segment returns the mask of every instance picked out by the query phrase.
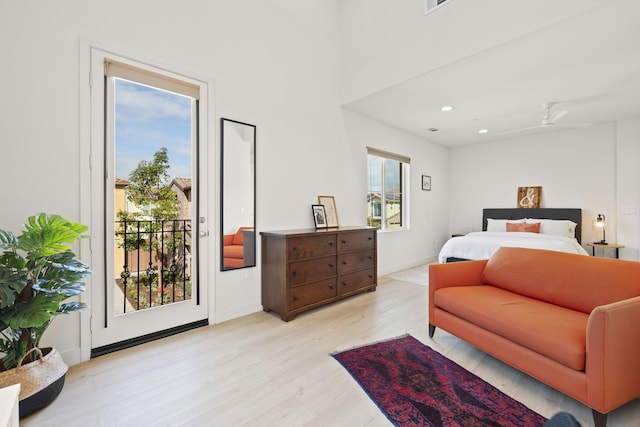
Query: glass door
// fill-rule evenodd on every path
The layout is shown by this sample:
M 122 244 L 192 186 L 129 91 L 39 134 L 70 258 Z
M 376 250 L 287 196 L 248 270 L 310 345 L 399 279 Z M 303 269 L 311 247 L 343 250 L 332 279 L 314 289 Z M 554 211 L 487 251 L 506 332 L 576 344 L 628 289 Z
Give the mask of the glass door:
M 204 164 L 201 143 L 201 88 L 191 81 L 98 54 L 94 61 L 104 65 L 104 132 L 102 156 L 103 184 L 102 238 L 104 289 L 94 289 L 94 314 L 92 318 L 92 355 L 97 355 L 179 330 L 207 323 L 207 289 L 202 278 L 206 276 L 206 262 L 198 262 L 207 249 L 200 241 L 206 239 L 206 214 L 201 195 L 206 194 L 201 172 Z M 102 314 L 96 318 L 96 310 Z

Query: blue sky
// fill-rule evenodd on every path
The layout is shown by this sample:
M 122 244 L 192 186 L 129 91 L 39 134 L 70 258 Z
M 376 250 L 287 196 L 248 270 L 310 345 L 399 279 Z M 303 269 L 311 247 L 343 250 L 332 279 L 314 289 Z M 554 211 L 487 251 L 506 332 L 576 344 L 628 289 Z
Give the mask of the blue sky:
M 116 177 L 128 179 L 130 174 L 142 160 L 151 161 L 154 153 L 162 147 L 167 147 L 171 168 L 170 177 L 191 178 L 191 98 L 119 79 L 115 79 L 115 104 L 116 108 L 115 129 L 116 146 L 115 159 L 115 167 Z

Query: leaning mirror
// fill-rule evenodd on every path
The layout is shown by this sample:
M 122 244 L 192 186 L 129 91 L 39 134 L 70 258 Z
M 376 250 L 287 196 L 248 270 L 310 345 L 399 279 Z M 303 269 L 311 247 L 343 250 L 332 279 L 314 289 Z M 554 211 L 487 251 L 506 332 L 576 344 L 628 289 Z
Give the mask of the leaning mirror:
M 255 160 L 256 126 L 229 119 L 221 118 L 221 189 L 220 193 L 221 201 L 221 271 L 255 266 L 256 243 L 255 234 Z

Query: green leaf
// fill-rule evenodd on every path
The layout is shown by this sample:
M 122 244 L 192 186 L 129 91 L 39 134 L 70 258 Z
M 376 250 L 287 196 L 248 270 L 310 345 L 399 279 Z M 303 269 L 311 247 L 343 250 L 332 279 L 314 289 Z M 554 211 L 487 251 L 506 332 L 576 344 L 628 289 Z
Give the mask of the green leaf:
M 51 255 L 69 250 L 70 244 L 81 238 L 88 237 L 83 234 L 87 231 L 87 227 L 83 225 L 69 221 L 58 215 L 49 215 L 41 213 L 29 217 L 23 226 L 23 234 L 18 237 L 18 244 L 21 249 L 28 252 L 32 252 L 33 257 Z
M 33 285 L 33 289 L 36 291 L 52 295 L 59 295 L 64 299 L 74 295 L 80 294 L 85 291 L 84 282 L 71 282 L 61 281 L 41 280 Z
M 27 328 L 37 327 L 49 321 L 52 316 L 57 312 L 61 298 L 48 298 L 46 294 L 39 293 L 34 296 L 30 302 L 20 302 L 6 309 L 4 313 L 4 321 L 13 329 L 17 330 Z
M 15 271 L 5 268 L 0 268 L 0 309 L 7 307 L 13 304 L 26 285 L 27 283 L 27 278 L 25 273 L 20 271 Z
M 84 303 L 72 301 L 73 302 L 62 303 L 59 307 L 57 313 L 58 314 L 67 314 L 87 308 L 87 305 Z
M 4 230 L 0 230 L 0 248 L 5 249 L 9 249 L 16 248 L 18 243 L 18 241 L 14 233 L 5 231 Z
M 25 268 L 26 264 L 26 260 L 21 256 L 15 252 L 11 251 L 8 251 L 3 253 L 0 257 L 0 265 L 11 269 L 18 270 Z

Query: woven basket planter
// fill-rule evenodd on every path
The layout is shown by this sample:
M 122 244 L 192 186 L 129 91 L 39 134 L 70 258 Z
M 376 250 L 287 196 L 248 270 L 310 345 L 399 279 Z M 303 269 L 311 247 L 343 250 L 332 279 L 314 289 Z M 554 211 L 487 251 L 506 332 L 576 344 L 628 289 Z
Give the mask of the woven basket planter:
M 19 408 L 19 415 L 20 419 L 28 416 L 50 404 L 60 393 L 64 384 L 65 377 L 68 367 L 55 348 L 45 348 L 41 349 L 35 348 L 23 356 L 16 368 L 0 372 L 0 388 L 15 384 L 21 384 Z M 23 364 L 23 359 L 33 351 L 38 352 L 40 358 L 34 362 Z

